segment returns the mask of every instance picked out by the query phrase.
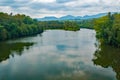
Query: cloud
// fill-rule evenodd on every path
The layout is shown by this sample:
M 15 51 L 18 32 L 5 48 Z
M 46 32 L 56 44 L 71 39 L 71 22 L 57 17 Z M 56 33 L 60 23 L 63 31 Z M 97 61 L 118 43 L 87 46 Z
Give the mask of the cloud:
M 57 3 L 65 3 L 75 1 L 77 0 L 56 0 Z
M 28 15 L 34 18 L 35 17 L 53 16 L 55 16 L 59 17 L 63 15 L 72 15 L 76 16 L 79 15 L 81 16 L 86 15 L 90 15 L 99 13 L 110 12 L 120 12 L 120 0 L 114 1 L 116 0 L 108 0 L 110 1 L 104 0 L 0 0 L 0 11 L 4 12 L 8 12 L 8 13 L 12 12 L 16 14 L 16 13 L 20 13 Z
M 32 0 L 35 2 L 47 3 L 55 2 L 55 0 Z

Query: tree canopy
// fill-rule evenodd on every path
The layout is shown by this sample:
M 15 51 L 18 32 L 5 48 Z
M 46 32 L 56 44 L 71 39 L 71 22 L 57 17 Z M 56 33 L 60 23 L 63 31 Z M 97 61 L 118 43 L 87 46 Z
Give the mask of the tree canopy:
M 37 20 L 30 18 L 30 17 L 23 14 L 19 14 L 13 15 L 11 14 L 13 13 L 9 14 L 6 13 L 0 12 L 0 40 L 4 40 L 16 38 L 21 37 L 28 36 L 43 32 L 43 29 L 39 24 Z
M 94 27 L 96 31 L 97 35 L 96 35 L 98 39 L 102 42 L 106 44 L 112 45 L 118 47 L 120 47 L 120 14 L 117 13 L 113 14 L 112 15 L 109 11 L 108 15 L 102 17 L 95 20 L 94 25 Z
M 45 30 L 48 29 L 61 29 L 73 31 L 76 31 L 80 29 L 80 27 L 76 21 L 40 21 L 39 23 Z

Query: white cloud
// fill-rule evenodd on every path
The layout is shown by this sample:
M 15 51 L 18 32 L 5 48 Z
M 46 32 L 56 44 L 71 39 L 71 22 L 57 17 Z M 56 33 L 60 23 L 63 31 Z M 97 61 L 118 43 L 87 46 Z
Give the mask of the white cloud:
M 0 6 L 0 12 L 2 12 L 9 13 L 14 12 L 12 8 L 9 6 Z
M 106 0 L 0 0 L 0 11 L 5 12 L 11 13 L 10 12 L 16 13 L 20 13 L 28 15 L 32 17 L 36 17 L 51 16 L 55 16 L 59 17 L 65 15 L 72 15 L 76 16 L 79 15 L 79 16 L 95 14 L 99 13 L 110 12 L 120 12 L 120 0 L 114 1 L 116 0 L 108 0 L 110 1 Z
M 33 2 L 37 2 L 46 3 L 51 3 L 57 1 L 55 0 L 33 0 Z

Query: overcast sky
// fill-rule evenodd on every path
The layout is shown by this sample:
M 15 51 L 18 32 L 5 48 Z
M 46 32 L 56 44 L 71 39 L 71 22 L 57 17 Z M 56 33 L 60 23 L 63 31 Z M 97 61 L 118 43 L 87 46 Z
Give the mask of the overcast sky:
M 15 14 L 20 13 L 28 15 L 32 17 L 33 18 L 35 18 L 47 16 L 54 16 L 59 17 L 65 15 L 70 15 L 79 16 L 90 15 L 99 13 L 110 12 L 120 12 L 120 0 L 0 0 L 0 12 L 4 12 L 11 13 L 11 12 Z

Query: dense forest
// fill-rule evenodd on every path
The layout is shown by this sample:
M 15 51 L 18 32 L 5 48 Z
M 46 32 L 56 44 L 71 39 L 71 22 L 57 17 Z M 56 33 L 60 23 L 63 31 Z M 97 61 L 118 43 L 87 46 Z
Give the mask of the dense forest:
M 30 17 L 23 14 L 19 14 L 13 15 L 12 13 L 10 14 L 5 13 L 1 12 L 0 13 L 0 41 L 5 40 L 17 38 L 21 37 L 34 35 L 40 33 L 42 33 L 44 30 L 49 29 L 61 29 L 75 31 L 80 29 L 79 24 L 74 21 L 42 21 L 40 22 L 35 19 L 30 18 Z
M 39 24 L 45 29 L 43 30 L 50 29 L 60 29 L 72 31 L 76 31 L 80 29 L 80 27 L 76 21 L 40 21 Z
M 94 29 L 94 20 L 96 19 L 85 19 L 87 20 L 83 20 L 77 21 L 77 22 L 80 27 L 81 28 Z
M 87 20 L 71 20 L 67 21 L 69 20 L 65 21 L 67 20 L 59 21 L 40 21 L 39 24 L 45 29 L 62 29 L 76 31 L 80 29 L 80 28 L 84 28 L 93 29 L 94 27 L 93 28 L 94 24 L 94 20 L 96 19 L 89 19 Z
M 96 31 L 96 36 L 100 41 L 100 42 L 114 46 L 119 47 L 120 47 L 120 14 L 117 13 L 113 14 L 112 15 L 109 11 L 108 15 L 102 17 L 95 20 L 94 23 L 94 27 Z
M 28 16 L 21 14 L 12 15 L 12 13 L 10 14 L 0 12 L 0 40 L 4 40 L 16 38 L 21 37 L 28 36 L 43 32 L 43 30 L 41 26 L 39 24 L 37 20 L 33 19 Z

